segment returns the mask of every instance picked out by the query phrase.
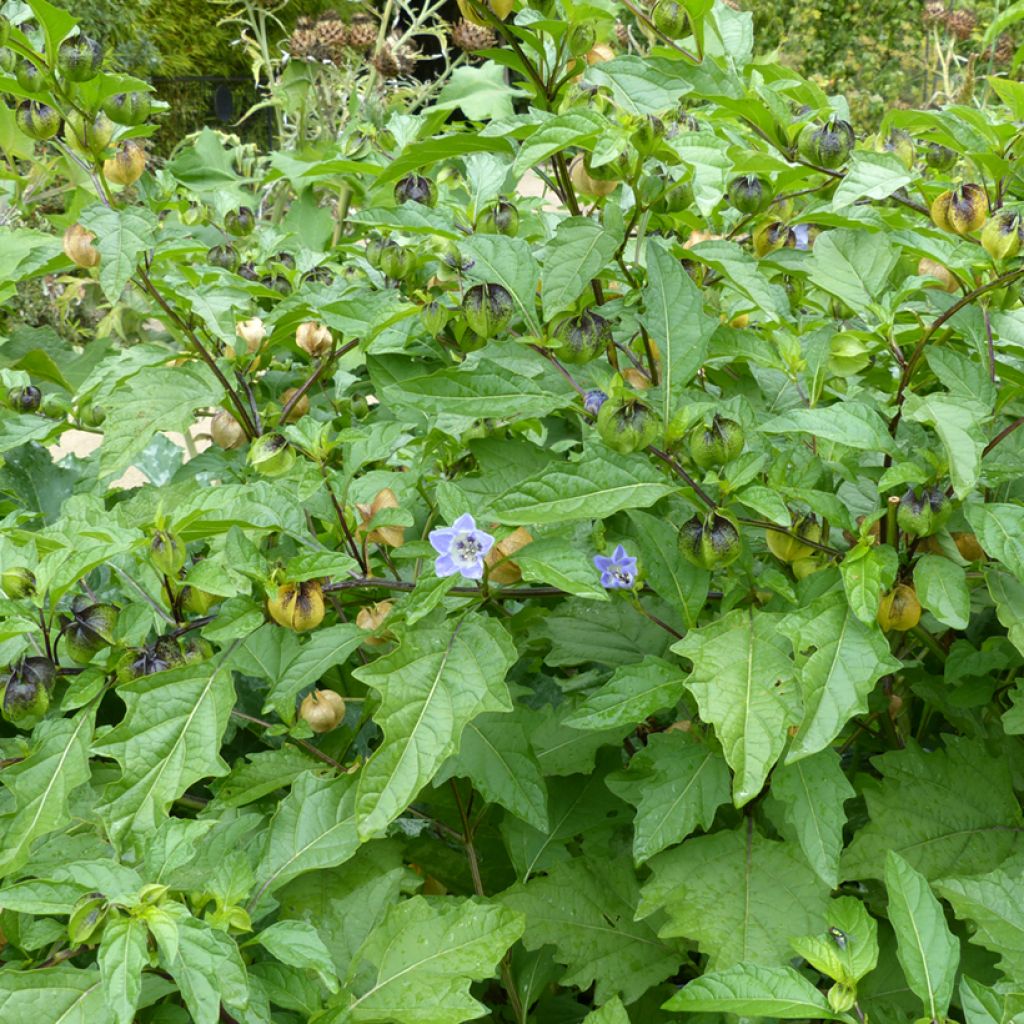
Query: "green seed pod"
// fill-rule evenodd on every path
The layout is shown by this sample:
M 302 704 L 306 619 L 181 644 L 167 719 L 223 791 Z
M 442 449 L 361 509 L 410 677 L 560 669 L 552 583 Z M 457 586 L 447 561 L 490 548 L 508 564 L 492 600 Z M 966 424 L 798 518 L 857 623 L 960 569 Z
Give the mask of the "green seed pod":
M 80 34 L 63 41 L 58 48 L 57 65 L 62 77 L 71 82 L 83 82 L 91 80 L 99 73 L 103 59 L 103 49 L 98 42 L 84 35 Z
M 19 105 L 16 116 L 16 120 L 19 128 L 24 134 L 37 141 L 47 140 L 55 136 L 61 125 L 61 120 L 57 111 L 47 104 L 34 101 L 24 101 Z
M 409 247 L 390 240 L 383 243 L 378 257 L 379 269 L 388 277 L 396 281 L 406 278 L 415 266 L 415 254 Z
M 785 224 L 781 222 L 772 222 L 759 226 L 752 234 L 752 244 L 756 256 L 763 257 L 786 246 L 795 247 L 795 237 L 793 231 Z
M 114 123 L 102 112 L 92 115 L 84 115 L 74 109 L 67 116 L 65 124 L 65 137 L 72 146 L 80 152 L 92 157 L 99 157 L 104 153 L 114 134 Z
M 1020 252 L 1021 244 L 1024 239 L 1024 228 L 1020 215 L 1010 211 L 1003 210 L 998 212 L 987 221 L 981 235 L 981 242 L 987 253 L 996 261 L 1014 257 Z
M 29 92 L 37 93 L 45 91 L 49 77 L 48 73 L 28 59 L 23 59 L 18 63 L 15 73 L 16 80 L 23 89 Z
M 1 711 L 3 718 L 13 724 L 23 723 L 27 720 L 42 717 L 48 709 L 56 676 L 54 664 L 46 657 L 33 657 L 24 659 L 12 669 L 5 686 Z
M 245 237 L 251 234 L 255 226 L 255 216 L 251 208 L 244 205 L 234 210 L 228 211 L 224 218 L 224 226 L 227 233 L 235 237 Z
M 7 395 L 9 407 L 17 413 L 36 413 L 40 407 L 42 400 L 42 395 L 40 389 L 32 385 L 11 388 Z
M 494 336 L 504 329 L 511 319 L 514 308 L 512 297 L 505 288 L 497 284 L 479 284 L 468 288 L 461 307 L 468 325 L 475 333 L 486 339 Z
M 79 898 L 73 906 L 68 920 L 68 937 L 72 946 L 89 945 L 104 924 L 109 910 L 109 904 L 105 896 L 99 892 L 90 892 Z
M 434 337 L 438 336 L 444 328 L 448 320 L 448 310 L 437 301 L 432 301 L 420 308 L 420 319 L 425 329 Z
M 693 565 L 708 571 L 731 564 L 741 553 L 741 543 L 738 530 L 729 518 L 716 513 L 711 513 L 706 517 L 695 516 L 683 524 L 679 532 L 678 541 L 680 554 Z
M 260 473 L 269 477 L 276 477 L 286 474 L 293 466 L 296 458 L 295 453 L 282 434 L 270 433 L 256 438 L 251 444 L 248 455 L 248 462 Z
M 814 515 L 811 514 L 805 517 L 793 517 L 792 530 L 796 537 L 774 530 L 766 530 L 766 543 L 772 554 L 782 561 L 790 563 L 811 556 L 816 549 L 811 545 L 821 541 L 821 527 Z M 811 541 L 812 544 L 801 543 L 801 539 Z
M 118 617 L 118 609 L 114 605 L 102 603 L 90 604 L 86 598 L 80 597 L 73 602 L 71 620 L 63 619 L 62 636 L 65 651 L 72 660 L 79 664 L 88 664 L 96 653 L 103 648 L 113 644 Z
M 212 644 L 203 638 L 192 635 L 188 635 L 182 642 L 181 649 L 184 662 L 188 664 L 206 661 L 215 653 Z
M 181 607 L 188 613 L 199 616 L 205 616 L 210 608 L 223 599 L 214 595 L 190 585 L 185 585 L 181 592 Z
M 655 205 L 655 212 L 662 213 L 673 213 L 682 212 L 690 209 L 694 206 L 695 200 L 691 184 L 688 180 L 674 183 L 668 183 Z
M 773 197 L 773 190 L 769 182 L 757 175 L 744 175 L 733 179 L 728 186 L 727 193 L 730 204 L 741 213 L 749 215 L 758 213 L 767 208 Z
M 128 92 L 114 94 L 103 101 L 102 108 L 105 114 L 116 124 L 128 126 L 137 126 L 145 122 L 149 116 L 151 108 L 151 102 L 149 96 L 144 92 Z
M 9 74 L 15 69 L 17 62 L 17 56 L 14 51 L 4 45 L 0 45 L 0 70 L 5 74 Z
M 433 181 L 427 177 L 415 174 L 409 174 L 399 180 L 394 187 L 394 197 L 399 206 L 408 202 L 415 202 L 428 207 L 433 207 L 437 200 L 437 189 Z
M 477 232 L 494 233 L 510 236 L 514 236 L 518 233 L 519 223 L 519 214 L 515 205 L 504 199 L 500 199 L 489 207 L 478 217 L 476 227 Z
M 381 265 L 381 257 L 386 241 L 379 237 L 372 237 L 367 240 L 365 248 L 365 258 L 370 265 L 376 269 L 380 269 Z
M 556 327 L 553 333 L 553 337 L 557 344 L 557 353 L 564 362 L 576 364 L 588 362 L 603 353 L 612 341 L 612 330 L 608 320 L 596 313 L 586 309 L 582 314 L 562 320 Z
M 916 155 L 914 140 L 907 132 L 900 129 L 893 129 L 886 137 L 878 136 L 875 141 L 875 150 L 881 152 L 887 152 L 895 155 L 908 170 L 912 169 L 915 163 Z
M 308 580 L 295 584 L 287 583 L 280 586 L 274 597 L 268 599 L 267 608 L 273 620 L 282 626 L 298 632 L 308 631 L 319 625 L 324 618 L 325 608 L 322 587 L 318 580 Z
M 168 531 L 158 529 L 152 536 L 149 548 L 150 560 L 157 572 L 174 579 L 185 564 L 186 553 L 186 547 L 177 536 Z
M 988 199 L 984 188 L 979 184 L 967 183 L 941 193 L 933 202 L 930 209 L 931 217 L 937 227 L 965 236 L 984 225 L 989 209 Z
M 804 159 L 822 167 L 834 169 L 845 163 L 856 141 L 852 125 L 836 116 L 832 116 L 824 125 L 809 124 L 802 129 L 798 139 L 798 150 Z
M 646 115 L 633 132 L 630 138 L 630 142 L 640 155 L 644 157 L 651 156 L 657 149 L 666 133 L 666 128 L 661 119 L 653 115 Z
M 676 39 L 689 34 L 690 28 L 689 16 L 684 5 L 674 0 L 658 0 L 652 12 L 652 20 L 658 32 L 671 39 Z
M 918 495 L 912 487 L 901 498 L 897 511 L 897 523 L 901 531 L 912 537 L 925 537 L 933 535 L 943 527 L 951 515 L 952 505 L 940 487 L 925 487 Z
M 209 265 L 232 271 L 237 270 L 241 261 L 236 247 L 228 243 L 212 246 L 207 252 L 206 259 Z
M 703 470 L 720 467 L 738 456 L 743 450 L 745 439 L 742 427 L 737 421 L 723 418 L 715 414 L 709 426 L 701 424 L 690 434 L 689 443 L 690 454 L 697 466 Z
M 0 589 L 8 599 L 14 600 L 34 596 L 36 588 L 36 579 L 34 575 L 28 568 L 21 566 L 12 566 L 3 570 L 0 574 Z
M 95 404 L 89 400 L 85 400 L 79 406 L 77 412 L 77 419 L 81 426 L 87 428 L 98 428 L 106 421 L 106 412 L 103 407 Z
M 946 171 L 950 169 L 956 164 L 958 157 L 954 150 L 935 142 L 928 142 L 925 153 L 925 162 L 930 168 L 940 171 Z
M 611 398 L 603 403 L 598 413 L 596 424 L 598 432 L 604 443 L 617 452 L 626 454 L 640 450 L 653 443 L 658 434 L 659 419 L 649 407 L 637 398 Z
M 876 620 L 884 631 L 893 630 L 903 632 L 914 628 L 919 622 L 922 609 L 914 587 L 898 583 L 893 589 L 881 597 Z
M 857 997 L 856 987 L 837 982 L 830 987 L 827 995 L 828 1003 L 833 1012 L 837 1014 L 847 1014 L 856 1003 Z
M 291 291 L 291 284 L 286 276 L 278 274 L 264 275 L 259 280 L 261 285 L 283 296 L 289 295 Z
M 593 24 L 589 20 L 573 25 L 569 31 L 567 40 L 569 53 L 576 58 L 587 53 L 593 48 L 597 40 L 597 33 Z
M 118 668 L 117 676 L 120 681 L 129 681 L 143 676 L 147 676 L 170 670 L 184 663 L 183 657 L 176 641 L 171 637 L 160 637 L 152 644 L 127 653 Z

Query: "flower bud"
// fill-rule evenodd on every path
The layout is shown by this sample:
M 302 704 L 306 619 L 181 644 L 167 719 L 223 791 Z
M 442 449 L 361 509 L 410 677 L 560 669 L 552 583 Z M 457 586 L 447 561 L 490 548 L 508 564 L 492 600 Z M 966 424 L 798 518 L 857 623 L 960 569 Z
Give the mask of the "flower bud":
M 112 139 L 114 132 L 114 125 L 104 113 L 83 114 L 73 109 L 66 117 L 65 126 L 65 137 L 72 147 L 82 153 L 95 158 L 103 154 Z
M 757 175 L 744 175 L 732 179 L 728 186 L 727 193 L 729 201 L 734 208 L 740 212 L 747 215 L 759 213 L 768 207 L 773 197 L 773 191 L 769 182 Z
M 591 389 L 586 392 L 583 397 L 583 402 L 585 410 L 593 416 L 597 416 L 601 408 L 608 398 L 608 395 L 603 391 L 599 389 Z
M 511 319 L 514 307 L 512 297 L 503 286 L 496 284 L 479 284 L 473 286 L 465 293 L 462 308 L 467 324 L 477 334 L 486 339 L 494 336 L 504 329 Z
M 214 416 L 211 422 L 211 433 L 214 443 L 223 449 L 228 450 L 236 448 L 243 444 L 246 438 L 245 432 L 240 423 L 227 410 L 219 410 Z
M 744 433 L 740 424 L 734 420 L 722 418 L 715 413 L 710 426 L 700 425 L 690 434 L 689 445 L 690 454 L 697 466 L 703 470 L 720 467 L 735 458 L 742 452 L 744 445 Z
M 158 572 L 173 579 L 183 567 L 186 556 L 186 547 L 175 534 L 158 528 L 151 538 L 149 550 L 151 563 Z
M 254 439 L 249 450 L 248 461 L 258 472 L 269 477 L 285 475 L 295 463 L 295 453 L 282 434 L 270 433 Z
M 556 351 L 562 361 L 575 364 L 585 363 L 602 354 L 612 342 L 612 330 L 608 320 L 596 313 L 587 310 L 577 316 L 566 318 L 555 327 L 553 337 L 557 345 Z
M 847 122 L 833 115 L 824 125 L 810 124 L 804 127 L 798 138 L 798 150 L 804 159 L 824 168 L 834 169 L 842 165 L 847 159 L 856 141 L 852 126 Z
M 918 496 L 913 488 L 908 489 L 900 500 L 897 512 L 897 523 L 900 530 L 912 537 L 925 537 L 933 535 L 944 526 L 952 511 L 952 506 L 940 487 L 925 487 Z
M 424 327 L 432 336 L 437 337 L 445 327 L 448 319 L 448 314 L 446 308 L 436 301 L 432 301 L 420 308 L 420 318 Z
M 658 0 L 651 15 L 653 23 L 659 33 L 671 39 L 678 39 L 690 33 L 689 17 L 685 5 L 674 0 Z
M 294 404 L 283 422 L 289 423 L 293 423 L 299 420 L 309 412 L 310 406 L 310 402 L 307 394 L 302 394 Z M 281 395 L 282 407 L 286 406 L 294 396 L 298 394 L 299 388 L 287 388 Z
M 1019 214 L 1004 210 L 998 212 L 988 220 L 981 234 L 981 242 L 987 253 L 995 260 L 1012 258 L 1020 252 L 1022 240 L 1024 240 L 1024 228 Z
M 828 991 L 827 996 L 829 1006 L 835 1014 L 846 1014 L 852 1009 L 856 1002 L 857 998 L 856 988 L 841 982 L 835 982 Z
M 6 597 L 13 600 L 34 596 L 36 585 L 36 579 L 34 575 L 28 568 L 21 566 L 13 566 L 0 571 L 0 588 Z
M 224 218 L 224 226 L 228 234 L 237 237 L 245 237 L 252 233 L 255 226 L 255 216 L 251 208 L 244 205 L 236 209 L 228 211 Z
M 787 534 L 774 530 L 766 530 L 766 542 L 768 548 L 774 556 L 782 561 L 791 563 L 811 556 L 816 549 L 810 544 L 802 543 L 801 540 L 808 540 L 815 544 L 821 540 L 821 527 L 814 515 L 811 514 L 805 517 L 793 517 L 791 533 Z
M 957 161 L 957 154 L 954 150 L 935 142 L 929 142 L 925 151 L 925 162 L 930 168 L 941 171 L 946 171 L 952 168 Z
M 716 513 L 711 513 L 706 517 L 695 516 L 683 524 L 679 532 L 678 541 L 680 554 L 693 565 L 708 570 L 729 565 L 739 557 L 741 546 L 739 532 L 730 519 Z
M 573 25 L 568 34 L 567 44 L 569 53 L 573 56 L 580 56 L 585 54 L 593 48 L 597 40 L 597 34 L 594 26 L 589 20 Z
M 917 625 L 921 616 L 921 606 L 914 587 L 904 584 L 897 584 L 893 589 L 881 597 L 877 618 L 879 624 L 883 630 L 908 631 Z
M 114 643 L 114 633 L 118 619 L 118 609 L 115 605 L 100 603 L 90 603 L 84 598 L 79 598 L 72 604 L 72 618 L 62 626 L 62 639 L 65 651 L 70 658 L 78 664 L 87 664 L 98 651 Z
M 58 49 L 57 64 L 61 74 L 67 81 L 78 82 L 89 81 L 99 73 L 103 58 L 103 49 L 98 42 L 82 34 L 63 40 Z
M 142 175 L 146 166 L 146 153 L 142 146 L 134 140 L 130 139 L 118 144 L 114 156 L 104 161 L 103 172 L 106 179 L 111 183 L 123 186 L 129 186 L 135 183 Z
M 35 140 L 40 141 L 49 139 L 56 135 L 61 123 L 60 115 L 54 108 L 44 103 L 33 101 L 24 101 L 18 107 L 16 118 L 19 129 L 26 135 Z
M 136 126 L 141 124 L 148 118 L 151 107 L 150 99 L 146 93 L 140 91 L 114 94 L 106 98 L 102 105 L 103 112 L 116 124 L 128 126 Z
M 345 717 L 345 703 L 343 698 L 333 690 L 323 690 L 315 689 L 304 698 L 300 706 L 299 715 L 315 733 L 326 733 L 337 727 Z
M 12 669 L 3 692 L 2 717 L 13 724 L 23 723 L 26 719 L 42 717 L 48 709 L 56 675 L 52 661 L 44 657 L 33 657 L 24 659 Z
M 409 174 L 400 179 L 394 187 L 394 197 L 397 203 L 401 205 L 407 202 L 415 202 L 430 207 L 435 205 L 437 198 L 437 190 L 435 184 L 427 177 L 415 174 Z
M 932 203 L 930 213 L 933 221 L 937 227 L 965 236 L 983 225 L 986 219 L 989 208 L 987 194 L 981 185 L 967 183 L 941 193 Z
M 518 233 L 519 223 L 519 214 L 515 205 L 504 199 L 500 199 L 485 210 L 477 219 L 476 230 L 481 232 L 502 234 L 508 236 L 514 236 Z
M 619 453 L 626 454 L 640 450 L 653 443 L 658 434 L 659 420 L 650 408 L 637 398 L 610 399 L 603 404 L 597 416 L 597 430 L 603 441 L 611 448 Z
M 308 354 L 311 358 L 318 359 L 326 355 L 330 351 L 333 339 L 330 330 L 323 325 L 310 320 L 299 325 L 296 331 L 296 343 L 298 347 Z
M 280 625 L 298 632 L 308 631 L 319 625 L 324 618 L 325 608 L 322 587 L 318 580 L 309 580 L 294 584 L 288 583 L 279 586 L 275 596 L 268 599 L 267 607 L 272 619 Z
M 76 265 L 85 269 L 95 267 L 100 263 L 101 257 L 99 252 L 92 243 L 95 238 L 94 233 L 86 229 L 80 224 L 75 223 L 66 229 L 63 236 L 63 249 L 68 258 Z
M 592 176 L 586 168 L 582 154 L 578 154 L 572 161 L 569 168 L 571 181 L 577 192 L 594 197 L 602 197 L 611 194 L 618 185 L 618 180 L 610 178 L 602 180 Z
M 875 140 L 875 149 L 879 152 L 887 152 L 893 154 L 909 171 L 913 168 L 916 156 L 914 140 L 907 132 L 900 129 L 893 129 L 886 137 L 878 136 Z
M 35 413 L 39 409 L 42 399 L 42 395 L 40 389 L 32 385 L 10 388 L 7 396 L 10 407 L 17 413 Z
M 80 897 L 73 906 L 70 913 L 67 931 L 71 946 L 88 945 L 104 924 L 109 910 L 109 904 L 105 896 L 99 892 L 91 892 Z
M 360 629 L 375 633 L 379 633 L 381 627 L 393 608 L 393 603 L 389 601 L 383 601 L 361 608 L 357 614 L 355 623 Z M 366 637 L 363 642 L 367 645 L 376 646 L 387 643 L 387 635 L 377 635 Z
M 247 350 L 250 354 L 257 352 L 268 334 L 261 318 L 253 317 L 236 323 L 236 336 L 245 342 Z

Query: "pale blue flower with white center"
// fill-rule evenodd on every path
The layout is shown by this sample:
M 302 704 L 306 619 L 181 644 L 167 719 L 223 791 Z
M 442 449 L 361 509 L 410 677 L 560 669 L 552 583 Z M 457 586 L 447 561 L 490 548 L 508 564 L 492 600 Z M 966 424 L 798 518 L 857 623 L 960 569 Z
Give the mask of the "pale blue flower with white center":
M 467 513 L 458 518 L 451 527 L 430 531 L 429 541 L 439 555 L 435 562 L 435 570 L 438 576 L 445 577 L 458 573 L 466 580 L 481 580 L 484 572 L 484 558 L 494 544 L 493 536 L 477 528 L 473 516 Z
M 629 556 L 621 543 L 615 549 L 611 556 L 596 555 L 593 560 L 595 566 L 601 573 L 601 585 L 608 589 L 631 589 L 636 581 L 637 571 L 637 558 Z

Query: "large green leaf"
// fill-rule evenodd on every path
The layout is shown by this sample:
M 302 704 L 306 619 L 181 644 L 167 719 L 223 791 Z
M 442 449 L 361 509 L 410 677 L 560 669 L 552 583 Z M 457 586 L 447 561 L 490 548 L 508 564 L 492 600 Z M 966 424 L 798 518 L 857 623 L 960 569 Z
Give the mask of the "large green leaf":
M 137 917 L 118 916 L 110 920 L 103 929 L 103 939 L 98 952 L 98 962 L 103 982 L 104 998 L 118 1024 L 132 1024 L 142 991 L 142 971 L 148 966 L 147 929 L 144 921 Z
M 968 505 L 965 513 L 984 551 L 992 558 L 1002 563 L 1004 567 L 1020 581 L 1024 583 L 1024 506 L 993 503 L 981 505 Z
M 557 314 L 571 307 L 583 291 L 611 259 L 622 240 L 596 220 L 584 217 L 572 217 L 558 222 L 554 237 L 545 247 L 543 259 L 542 282 L 542 302 L 544 319 L 548 322 Z
M 682 697 L 685 689 L 686 676 L 681 669 L 657 657 L 645 656 L 642 661 L 629 663 L 618 668 L 605 685 L 591 694 L 564 722 L 575 729 L 608 729 L 619 725 L 635 723 L 662 709 L 674 707 Z
M 156 236 L 157 224 L 156 217 L 147 209 L 133 205 L 120 209 L 96 206 L 85 212 L 80 219 L 83 226 L 95 234 L 94 245 L 100 254 L 99 280 L 107 300 L 114 304 L 119 301 L 126 285 L 135 272 L 141 254 L 153 245 Z
M 859 150 L 852 153 L 846 173 L 833 196 L 832 205 L 835 210 L 851 205 L 860 198 L 883 199 L 909 184 L 915 177 L 914 171 L 908 171 L 904 164 L 893 154 Z
M 606 123 L 597 111 L 584 108 L 570 110 L 546 120 L 524 141 L 513 165 L 513 173 L 517 178 L 522 176 L 529 168 L 545 160 L 569 146 L 585 144 L 594 139 L 605 130 Z
M 830 441 L 853 448 L 885 452 L 892 448 L 892 442 L 883 419 L 875 409 L 865 404 L 853 401 L 847 401 L 822 408 L 797 408 L 773 417 L 758 427 L 762 432 L 772 434 L 807 433 L 820 439 Z
M 525 240 L 498 235 L 474 234 L 458 244 L 460 253 L 464 259 L 473 261 L 465 273 L 470 280 L 502 285 L 510 294 L 529 330 L 538 334 L 541 326 L 535 310 L 540 271 L 530 246 Z
M 403 811 L 449 755 L 457 752 L 464 727 L 480 713 L 512 710 L 504 677 L 518 656 L 507 632 L 495 619 L 469 615 L 440 627 L 421 627 L 406 636 L 396 651 L 354 672 L 358 679 L 381 694 L 381 704 L 374 716 L 386 738 L 358 773 L 356 803 L 360 838 L 366 839 L 378 832 Z
M 115 1024 L 116 1019 L 112 1008 L 107 1005 L 100 973 L 97 969 L 79 969 L 64 964 L 45 970 L 19 971 L 8 967 L 0 973 L 0 1014 L 3 1020 L 12 1022 L 52 1022 L 56 1024 Z
M 814 284 L 845 302 L 860 313 L 873 309 L 885 293 L 886 285 L 899 259 L 899 250 L 888 241 L 884 233 L 869 233 L 852 229 L 843 228 L 823 233 L 815 242 L 807 276 Z
M 674 652 L 690 659 L 694 666 L 686 685 L 697 700 L 702 720 L 713 725 L 733 774 L 733 798 L 736 806 L 742 806 L 759 793 L 767 776 L 785 746 L 788 728 L 799 721 L 799 698 L 796 691 L 795 667 L 789 655 L 789 644 L 779 632 L 777 622 L 771 613 L 736 610 L 690 633 L 671 647 Z
M 930 612 L 942 623 L 954 629 L 966 629 L 969 623 L 971 601 L 964 567 L 956 564 L 949 559 L 938 555 L 926 554 L 919 558 L 914 567 L 914 582 L 918 597 L 923 607 Z
M 962 499 L 976 487 L 981 470 L 982 453 L 987 439 L 983 428 L 989 417 L 989 409 L 982 403 L 972 399 L 947 397 L 943 395 L 929 395 L 923 398 L 909 394 L 903 412 L 908 419 L 929 425 L 936 431 L 945 449 L 951 479 L 956 496 Z

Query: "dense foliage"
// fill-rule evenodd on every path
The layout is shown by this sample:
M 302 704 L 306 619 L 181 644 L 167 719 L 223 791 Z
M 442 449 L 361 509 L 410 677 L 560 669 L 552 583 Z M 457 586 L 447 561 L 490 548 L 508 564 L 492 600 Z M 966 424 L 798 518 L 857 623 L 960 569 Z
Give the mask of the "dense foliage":
M 62 1024 L 567 1022 L 657 1024 L 683 1015 L 1004 1024 L 1024 1010 L 1024 743 L 1024 331 L 1020 151 L 1024 85 L 993 78 L 1000 104 L 891 112 L 876 136 L 851 125 L 846 104 L 786 67 L 753 57 L 752 16 L 706 0 L 644 8 L 606 0 L 459 0 L 473 54 L 424 109 L 379 106 L 374 123 L 355 115 L 273 154 L 243 152 L 209 130 L 148 169 L 144 143 L 158 120 L 143 81 L 102 71 L 103 52 L 48 0 L 29 0 L 35 22 L 2 23 L 3 296 L 34 278 L 97 311 L 73 333 L 4 320 L 0 425 L 0 1020 Z M 100 442 L 88 457 L 58 453 L 72 431 Z

